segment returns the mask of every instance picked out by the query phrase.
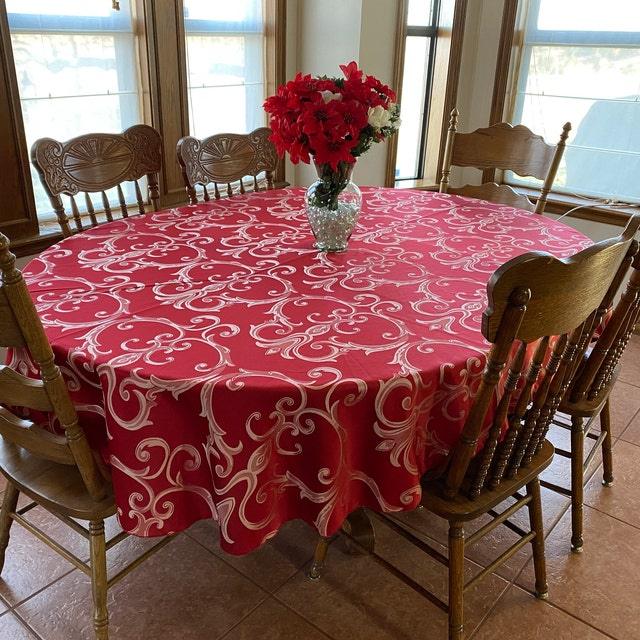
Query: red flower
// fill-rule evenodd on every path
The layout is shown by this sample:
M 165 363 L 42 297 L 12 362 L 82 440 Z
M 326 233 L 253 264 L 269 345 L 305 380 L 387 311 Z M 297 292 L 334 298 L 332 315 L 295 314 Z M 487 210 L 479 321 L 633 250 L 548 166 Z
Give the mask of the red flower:
M 288 152 L 293 163 L 310 162 L 310 155 L 314 155 L 317 162 L 330 164 L 335 170 L 339 162 L 352 163 L 362 151 L 368 149 L 372 142 L 379 141 L 388 135 L 377 132 L 368 124 L 368 111 L 370 107 L 381 106 L 386 109 L 395 98 L 393 91 L 374 77 L 364 75 L 355 61 L 340 66 L 345 79 L 317 78 L 299 73 L 291 80 L 278 88 L 276 95 L 269 97 L 264 104 L 265 111 L 269 114 L 269 125 L 272 131 L 271 139 L 281 157 Z
M 356 161 L 351 152 L 352 148 L 357 144 L 357 140 L 339 139 L 332 139 L 326 136 L 319 136 L 310 140 L 312 143 L 316 162 L 319 164 L 329 164 L 333 170 L 337 170 L 339 162 L 352 163 Z
M 368 109 L 360 102 L 356 100 L 344 100 L 339 102 L 335 101 L 336 109 L 349 135 L 354 139 L 358 139 L 361 132 L 368 124 Z
M 312 102 L 307 103 L 301 113 L 300 119 L 302 122 L 302 130 L 308 135 L 318 134 L 330 129 L 339 127 L 342 123 L 340 115 L 335 106 L 337 101 L 330 101 L 326 103 L 319 92 Z
M 345 78 L 350 79 L 361 81 L 363 74 L 362 70 L 359 69 L 357 64 L 354 60 L 345 65 L 340 65 L 340 68 L 343 72 Z

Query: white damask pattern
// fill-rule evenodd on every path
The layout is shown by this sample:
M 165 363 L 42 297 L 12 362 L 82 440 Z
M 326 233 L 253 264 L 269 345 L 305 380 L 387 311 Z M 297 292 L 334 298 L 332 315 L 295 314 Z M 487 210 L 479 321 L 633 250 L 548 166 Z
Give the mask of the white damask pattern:
M 303 192 L 299 189 L 269 191 L 129 218 L 66 239 L 34 260 L 24 273 L 91 440 L 111 465 L 120 521 L 126 530 L 145 537 L 183 530 L 198 518 L 215 517 L 220 523 L 223 546 L 232 553 L 246 553 L 274 535 L 283 521 L 301 517 L 326 535 L 335 531 L 348 513 L 361 506 L 390 511 L 413 508 L 420 498 L 419 475 L 440 464 L 458 437 L 485 362 L 486 344 L 479 330 L 489 276 L 505 261 L 528 250 L 546 250 L 563 257 L 591 243 L 577 231 L 538 215 L 460 197 L 419 191 L 363 188 L 364 209 L 348 250 L 339 254 L 317 253 L 303 212 Z M 13 365 L 27 371 L 30 365 L 21 353 L 13 353 Z

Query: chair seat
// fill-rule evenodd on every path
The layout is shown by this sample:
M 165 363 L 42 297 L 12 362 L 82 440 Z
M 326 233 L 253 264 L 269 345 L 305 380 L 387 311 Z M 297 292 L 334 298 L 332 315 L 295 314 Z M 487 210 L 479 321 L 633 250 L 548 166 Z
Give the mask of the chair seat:
M 33 455 L 24 449 L 0 438 L 0 469 L 4 474 L 19 490 L 47 508 L 75 518 L 86 520 L 103 520 L 117 512 L 111 489 L 103 500 L 96 502 L 88 493 L 77 467 L 52 462 Z
M 534 456 L 531 463 L 526 467 L 521 467 L 517 475 L 513 478 L 504 478 L 496 489 L 483 489 L 479 496 L 473 500 L 467 497 L 462 491 L 453 498 L 448 498 L 444 496 L 445 477 L 421 483 L 423 493 L 421 503 L 425 508 L 439 516 L 449 520 L 466 521 L 472 520 L 482 515 L 514 494 L 521 488 L 537 477 L 551 463 L 554 453 L 554 446 L 546 439 L 539 453 Z

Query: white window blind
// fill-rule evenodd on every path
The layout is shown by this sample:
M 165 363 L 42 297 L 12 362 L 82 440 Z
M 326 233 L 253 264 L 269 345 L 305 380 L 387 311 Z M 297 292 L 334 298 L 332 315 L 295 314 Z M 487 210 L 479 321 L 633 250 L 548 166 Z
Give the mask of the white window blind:
M 25 129 L 28 146 L 41 137 L 51 137 L 62 141 L 88 132 L 118 132 L 141 121 L 141 113 L 138 66 L 130 0 L 120 0 L 121 11 L 112 11 L 111 3 L 101 0 L 6 0 L 9 24 Z M 52 215 L 49 200 L 33 167 L 32 176 L 38 216 L 45 220 Z M 126 195 L 131 200 L 135 199 L 132 188 Z
M 244 133 L 264 125 L 266 120 L 262 105 L 265 98 L 264 64 L 265 32 L 262 0 L 234 0 L 230 2 L 212 2 L 208 0 L 184 0 L 189 108 L 191 134 L 201 138 L 220 132 Z
M 573 128 L 563 162 L 558 173 L 554 190 L 568 193 L 636 202 L 640 200 L 640 37 L 640 2 L 634 0 L 561 0 L 531 0 L 528 7 L 524 45 L 521 56 L 514 106 L 513 120 L 524 124 L 553 144 L 558 140 L 563 123 L 570 120 Z M 507 181 L 517 184 L 536 184 L 531 180 L 524 180 L 509 173 Z

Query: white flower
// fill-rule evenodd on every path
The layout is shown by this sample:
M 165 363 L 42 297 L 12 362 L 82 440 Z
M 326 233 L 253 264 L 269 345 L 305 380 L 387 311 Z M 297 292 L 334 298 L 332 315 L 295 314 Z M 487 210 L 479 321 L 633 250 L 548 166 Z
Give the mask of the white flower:
M 322 96 L 322 98 L 325 104 L 333 100 L 342 100 L 342 95 L 339 93 L 334 93 L 328 90 L 324 90 L 320 92 Z
M 382 106 L 379 105 L 375 107 L 370 107 L 368 111 L 368 124 L 376 129 L 380 129 L 384 127 L 389 125 L 391 117 L 390 111 L 384 109 Z

